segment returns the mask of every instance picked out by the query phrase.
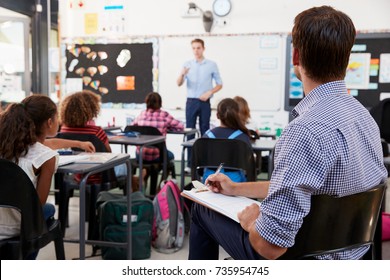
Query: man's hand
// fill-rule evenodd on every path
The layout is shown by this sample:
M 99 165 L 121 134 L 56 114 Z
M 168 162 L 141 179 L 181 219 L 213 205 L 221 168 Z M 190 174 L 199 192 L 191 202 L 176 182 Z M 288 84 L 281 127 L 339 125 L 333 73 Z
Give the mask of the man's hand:
M 189 67 L 187 68 L 188 67 L 184 67 L 181 73 L 181 74 L 183 77 L 183 79 L 185 75 L 187 75 L 190 69 Z
M 201 101 L 206 101 L 210 99 L 213 94 L 214 93 L 210 90 L 211 91 L 208 91 L 201 95 L 199 98 Z
M 260 213 L 260 206 L 255 203 L 251 205 L 246 207 L 245 209 L 238 213 L 238 218 L 243 229 L 248 232 L 253 228 L 254 228 L 256 220 L 258 217 Z
M 235 183 L 227 176 L 224 174 L 220 173 L 218 174 L 213 174 L 209 176 L 206 180 L 205 185 L 209 186 L 210 190 L 214 192 L 218 192 L 227 195 L 234 195 L 234 185 Z

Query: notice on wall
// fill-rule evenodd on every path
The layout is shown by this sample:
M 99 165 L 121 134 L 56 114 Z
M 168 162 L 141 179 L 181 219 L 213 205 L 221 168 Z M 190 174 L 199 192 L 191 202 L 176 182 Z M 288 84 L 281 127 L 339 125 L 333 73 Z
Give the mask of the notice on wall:
M 90 90 L 102 96 L 102 103 L 143 103 L 147 94 L 153 90 L 153 50 L 152 43 L 134 43 L 130 44 L 83 44 L 67 45 L 66 56 L 67 83 L 71 85 L 66 87 L 74 90 L 80 88 Z

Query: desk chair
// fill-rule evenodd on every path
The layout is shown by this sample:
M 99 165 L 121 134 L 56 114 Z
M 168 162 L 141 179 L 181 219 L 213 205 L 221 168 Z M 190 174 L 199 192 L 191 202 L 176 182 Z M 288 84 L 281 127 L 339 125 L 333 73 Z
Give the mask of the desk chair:
M 288 249 L 287 252 L 279 259 L 305 259 L 312 258 L 319 255 L 338 252 L 351 249 L 357 248 L 368 244 L 372 249 L 370 258 L 374 260 L 375 256 L 374 235 L 377 223 L 381 205 L 386 185 L 382 184 L 367 191 L 343 197 L 334 197 L 326 195 L 322 195 L 312 196 L 310 213 L 304 218 L 303 223 L 296 237 L 294 246 Z
M 102 177 L 100 185 L 95 184 L 89 186 L 87 194 L 87 200 L 86 204 L 88 225 L 88 238 L 93 239 L 97 237 L 97 232 L 98 232 L 96 220 L 96 211 L 95 207 L 97 195 L 100 191 L 105 191 L 115 187 L 117 182 L 114 169 L 109 170 L 101 173 L 101 177 Z M 55 178 L 56 186 L 62 186 L 58 196 L 59 216 L 60 222 L 64 225 L 62 230 L 65 236 L 65 226 L 67 223 L 69 200 L 72 197 L 74 189 L 78 189 L 79 185 L 71 176 L 64 176 L 64 174 L 56 174 Z M 106 148 L 103 142 L 94 135 L 93 134 L 65 133 L 58 133 L 56 138 L 84 141 L 89 141 L 94 145 L 96 152 L 107 152 Z M 73 151 L 82 151 L 79 149 L 74 147 Z
M 21 214 L 21 220 L 20 235 L 12 238 L 6 239 L 0 241 L 0 255 L 1 259 L 26 259 L 26 257 L 44 247 L 52 241 L 56 242 L 55 243 L 56 258 L 61 260 L 65 259 L 64 247 L 60 222 L 57 220 L 50 221 L 48 226 L 43 216 L 42 206 L 39 200 L 38 195 L 33 184 L 27 175 L 19 166 L 8 160 L 0 159 L 0 175 L 1 179 L 0 188 L 0 207 L 16 208 Z
M 382 138 L 388 143 L 390 143 L 390 98 L 388 98 L 381 101 L 375 106 L 371 108 L 370 113 L 374 119 L 377 123 L 380 131 L 381 138 Z
M 256 167 L 254 155 L 252 148 L 248 144 L 243 141 L 235 139 L 223 139 L 199 138 L 194 143 L 192 150 L 191 173 L 192 180 L 199 179 L 203 174 L 203 169 L 207 167 L 212 168 L 217 168 L 223 161 L 225 170 L 243 170 L 248 181 L 256 181 Z
M 147 169 L 149 175 L 150 174 L 151 181 L 150 184 L 150 195 L 156 195 L 158 174 L 163 169 L 163 175 L 161 179 L 160 183 L 167 178 L 169 173 L 171 173 L 172 178 L 176 178 L 176 174 L 175 169 L 174 162 L 167 162 L 167 171 L 164 171 L 163 168 L 164 157 L 167 158 L 167 153 L 166 142 L 153 145 L 153 147 L 158 148 L 160 152 L 160 159 L 157 163 L 152 163 L 143 161 L 143 168 Z M 144 135 L 163 135 L 156 127 L 150 126 L 125 126 L 124 133 L 132 131 L 137 132 Z M 132 169 L 134 175 L 136 170 L 139 166 L 137 159 L 133 159 L 131 163 Z M 148 176 L 145 176 L 145 182 L 146 182 Z M 139 172 L 142 174 L 142 171 Z

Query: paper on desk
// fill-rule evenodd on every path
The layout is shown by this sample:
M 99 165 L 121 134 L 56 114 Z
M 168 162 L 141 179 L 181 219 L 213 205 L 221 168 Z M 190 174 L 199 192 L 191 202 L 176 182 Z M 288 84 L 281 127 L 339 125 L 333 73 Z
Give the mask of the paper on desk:
M 104 163 L 113 159 L 117 157 L 117 154 L 109 153 L 84 153 L 84 152 L 77 155 L 83 157 L 76 161 L 74 162 L 81 163 Z
M 86 155 L 60 155 L 59 157 L 59 161 L 58 166 L 61 166 L 76 162 L 77 162 L 81 160 L 87 159 L 89 157 Z
M 215 193 L 211 191 L 205 191 L 197 192 L 194 188 L 190 191 L 184 190 L 181 195 L 187 198 L 205 206 L 228 217 L 237 222 L 239 222 L 237 215 L 240 212 L 246 207 L 254 203 L 258 204 L 260 207 L 261 203 L 259 201 L 251 199 L 246 197 L 238 196 L 229 196 L 218 193 Z M 193 181 L 193 184 L 200 185 L 198 184 L 204 185 L 198 181 Z

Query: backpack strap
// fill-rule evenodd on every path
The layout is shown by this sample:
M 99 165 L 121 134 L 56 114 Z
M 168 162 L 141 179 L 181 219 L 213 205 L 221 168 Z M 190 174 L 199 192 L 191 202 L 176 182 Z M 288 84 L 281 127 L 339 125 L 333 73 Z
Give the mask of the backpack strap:
M 207 130 L 205 134 L 210 138 L 215 139 L 216 137 L 213 132 L 210 131 L 212 130 L 208 130 L 208 132 Z
M 243 133 L 241 130 L 237 130 L 233 132 L 228 138 L 229 139 L 234 139 Z
M 168 185 L 172 191 L 173 195 L 174 195 L 176 203 L 178 207 L 179 212 L 182 212 L 182 207 L 179 197 L 179 191 L 177 187 L 174 182 L 170 181 L 168 181 Z

